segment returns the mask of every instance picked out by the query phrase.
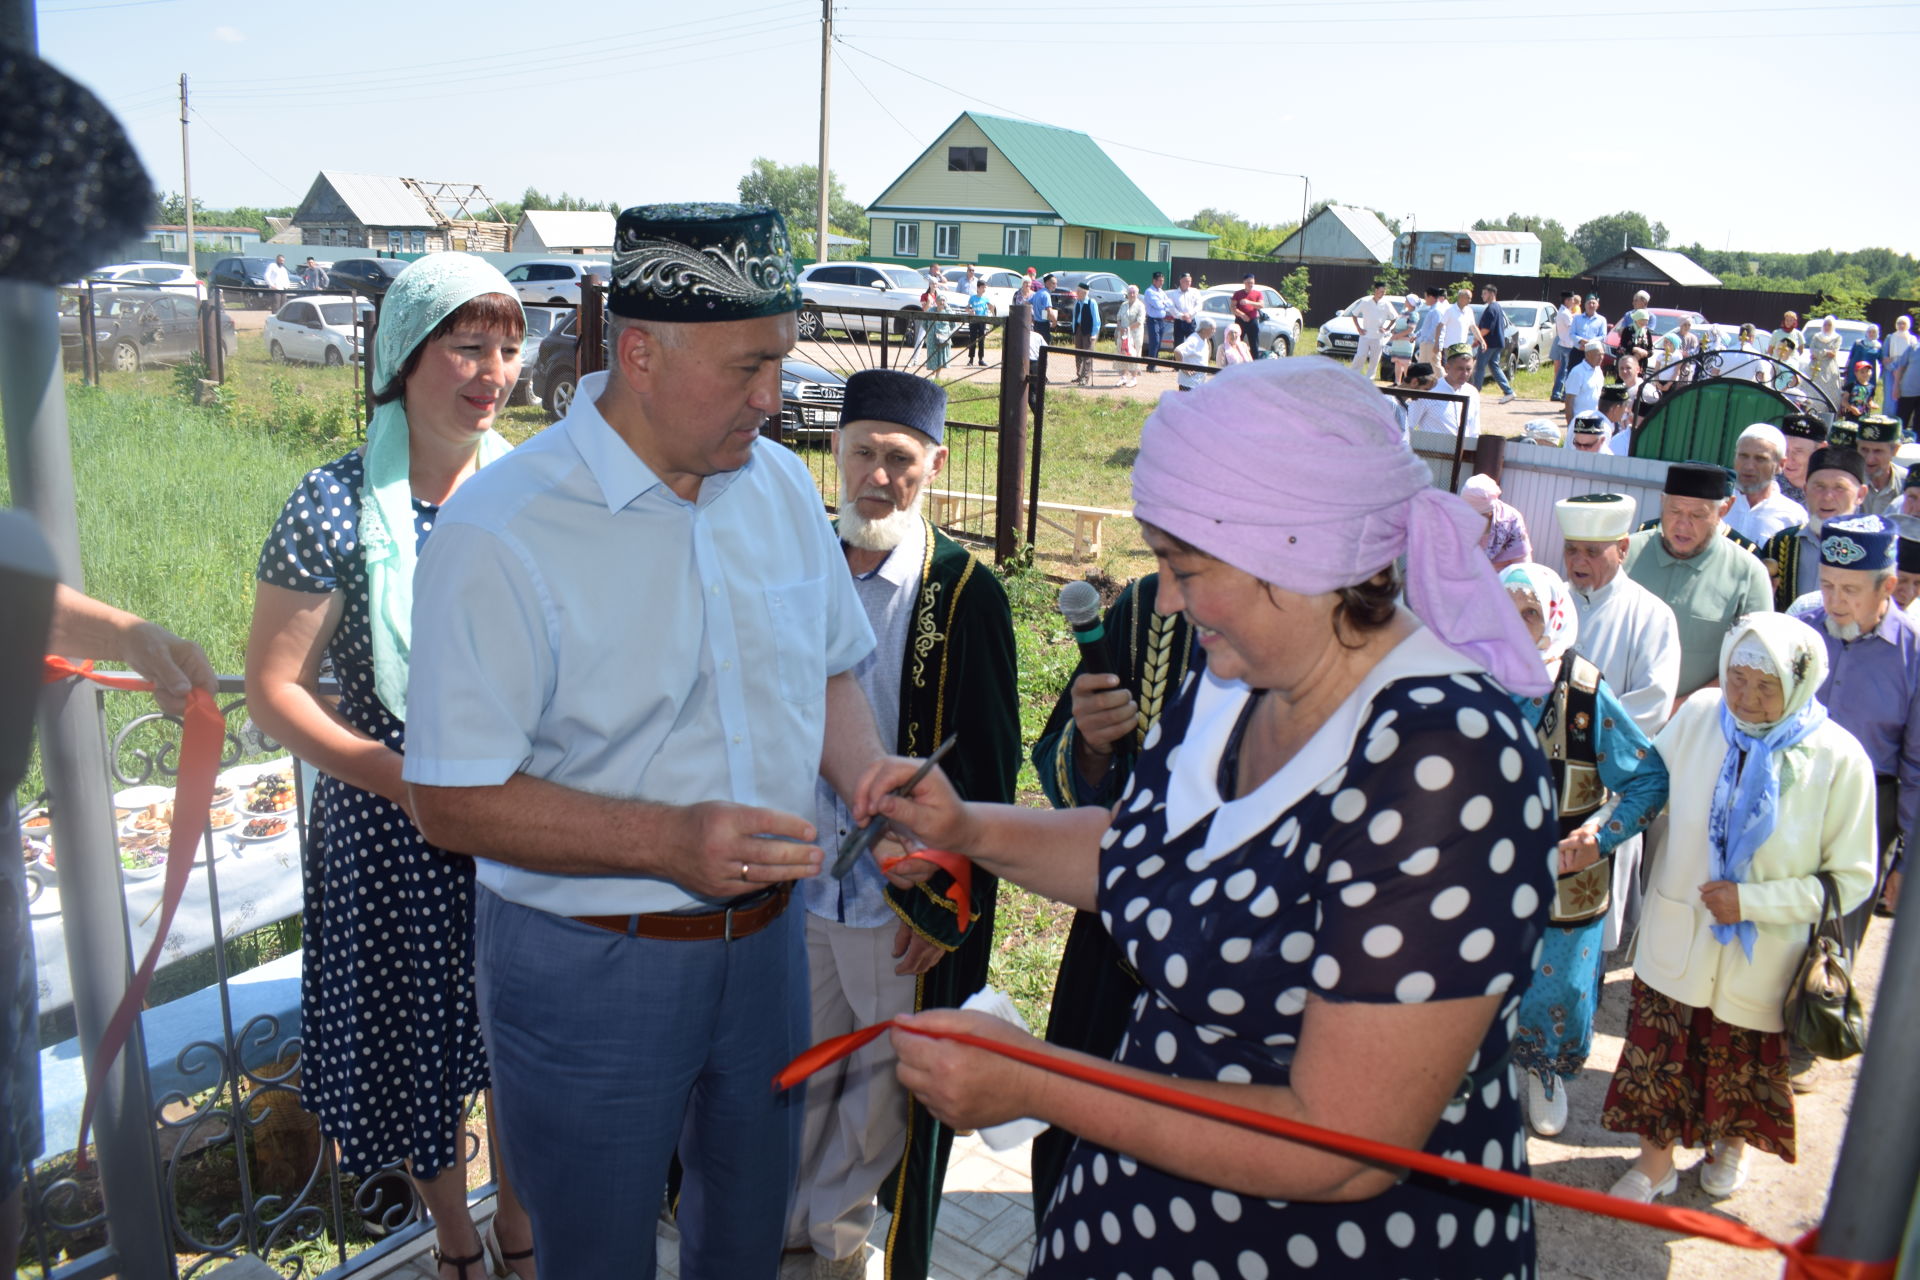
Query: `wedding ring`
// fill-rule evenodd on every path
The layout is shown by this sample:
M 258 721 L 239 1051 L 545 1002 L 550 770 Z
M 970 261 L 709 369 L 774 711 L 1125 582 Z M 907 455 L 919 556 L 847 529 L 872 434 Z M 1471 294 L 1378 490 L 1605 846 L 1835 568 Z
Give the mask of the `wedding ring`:
M 740 869 L 740 878 L 744 881 L 749 879 L 749 863 L 742 861 Z

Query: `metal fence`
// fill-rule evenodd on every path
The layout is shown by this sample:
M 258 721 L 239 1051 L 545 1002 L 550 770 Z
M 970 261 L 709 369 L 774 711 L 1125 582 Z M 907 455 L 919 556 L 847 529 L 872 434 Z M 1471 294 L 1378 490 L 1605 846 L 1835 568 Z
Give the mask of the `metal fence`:
M 123 1057 L 157 1139 L 156 1180 L 177 1275 L 195 1276 L 240 1255 L 260 1257 L 285 1276 L 340 1278 L 375 1270 L 431 1229 L 404 1169 L 396 1165 L 361 1180 L 342 1176 L 316 1118 L 301 1108 L 300 950 L 262 959 L 259 953 L 299 941 L 303 908 L 280 924 L 259 919 L 239 861 L 229 859 L 228 836 L 207 831 L 193 879 L 204 879 L 207 920 L 176 919 L 157 987 L 176 987 L 146 1009 Z M 42 1018 L 43 1098 L 48 1098 L 47 1153 L 31 1172 L 22 1273 L 64 1279 L 105 1274 L 106 1217 L 99 1174 L 81 1175 L 73 1168 L 72 1083 L 79 1055 L 68 1018 L 56 1013 Z M 180 723 L 151 712 L 136 716 L 112 735 L 107 754 L 115 790 L 175 782 Z M 229 724 L 221 768 L 280 754 L 248 721 L 241 678 L 220 677 L 220 704 Z M 462 1147 L 473 1204 L 490 1197 L 496 1157 L 482 1116 L 471 1112 Z M 293 768 L 299 864 L 278 869 L 298 886 L 310 854 L 308 770 Z M 205 974 L 205 987 L 184 992 L 168 980 L 181 968 Z M 117 866 L 117 850 L 66 849 L 66 862 L 97 858 Z M 182 955 L 178 945 L 188 933 L 217 940 L 201 955 Z M 119 924 L 132 949 L 133 921 L 123 902 Z M 139 696 L 97 691 L 103 717 L 107 699 Z M 242 969 L 249 950 L 260 966 Z M 81 826 L 63 813 L 61 828 Z

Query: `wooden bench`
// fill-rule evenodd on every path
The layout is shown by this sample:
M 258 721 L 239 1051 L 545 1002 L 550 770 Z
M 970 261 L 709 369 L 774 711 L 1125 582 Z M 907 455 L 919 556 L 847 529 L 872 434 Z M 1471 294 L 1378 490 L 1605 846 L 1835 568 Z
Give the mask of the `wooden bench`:
M 1037 504 L 1040 521 L 1072 538 L 1072 562 L 1076 564 L 1087 558 L 1097 559 L 1102 551 L 1102 523 L 1109 518 L 1132 518 L 1132 512 L 1077 504 L 1042 501 Z M 980 535 L 991 537 L 997 503 L 993 495 L 942 489 L 930 489 L 925 492 L 929 517 L 935 525 L 966 530 L 970 522 L 980 520 Z M 1071 527 L 1053 516 L 1071 517 Z

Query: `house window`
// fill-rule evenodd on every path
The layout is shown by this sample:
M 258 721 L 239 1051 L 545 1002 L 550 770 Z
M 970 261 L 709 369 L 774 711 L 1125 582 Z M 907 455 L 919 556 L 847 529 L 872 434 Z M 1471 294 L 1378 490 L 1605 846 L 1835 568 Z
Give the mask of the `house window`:
M 1456 241 L 1456 252 L 1465 254 L 1472 252 L 1472 248 L 1471 239 L 1462 237 Z
M 1009 226 L 1003 229 L 1003 254 L 1007 256 L 1025 256 L 1031 254 L 1030 239 L 1030 228 Z
M 1171 262 L 1171 246 L 1169 241 L 1162 240 L 1158 242 L 1156 259 L 1163 262 Z
M 985 172 L 987 168 L 987 148 L 983 146 L 950 146 L 948 150 L 948 172 Z
M 920 227 L 917 222 L 900 222 L 895 225 L 894 248 L 894 256 L 909 257 L 918 257 L 920 253 L 919 244 L 919 233 Z
M 1445 255 L 1441 253 L 1433 253 L 1429 255 L 1429 269 L 1434 270 L 1445 270 Z
M 1088 229 L 1083 232 L 1083 258 L 1099 258 L 1100 234 L 1098 230 Z
M 960 253 L 960 224 L 943 224 L 935 223 L 934 228 L 934 256 L 944 258 L 957 258 Z
M 390 252 L 401 252 L 404 248 L 404 234 L 397 230 L 390 230 L 387 234 L 387 247 Z
M 426 233 L 422 230 L 416 230 L 411 233 L 411 247 L 414 252 L 422 253 L 426 252 Z

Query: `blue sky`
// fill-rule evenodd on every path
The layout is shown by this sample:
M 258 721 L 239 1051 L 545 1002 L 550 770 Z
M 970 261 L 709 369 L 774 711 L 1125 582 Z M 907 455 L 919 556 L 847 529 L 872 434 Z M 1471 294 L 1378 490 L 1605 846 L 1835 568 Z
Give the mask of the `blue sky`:
M 831 165 L 856 200 L 870 201 L 964 108 L 1038 120 L 1091 133 L 1173 219 L 1210 205 L 1266 222 L 1298 215 L 1305 173 L 1315 197 L 1365 204 L 1436 229 L 1515 211 L 1579 221 L 1632 207 L 1666 223 L 1675 242 L 1775 252 L 1882 245 L 1920 253 L 1914 108 L 1854 92 L 1908 81 L 1920 54 L 1920 4 L 1881 0 L 1716 4 L 1706 0 L 1617 0 L 1613 6 L 1518 0 L 1315 0 L 1171 4 L 1134 0 L 847 0 L 837 5 Z M 730 197 L 754 156 L 809 163 L 817 154 L 821 0 L 559 0 L 549 3 L 336 0 L 326 7 L 177 0 L 39 0 L 41 53 L 92 88 L 125 120 L 159 190 L 181 187 L 177 76 L 191 77 L 194 192 L 211 206 L 296 204 L 321 168 L 480 183 L 497 198 L 516 199 L 526 186 L 622 202 Z

